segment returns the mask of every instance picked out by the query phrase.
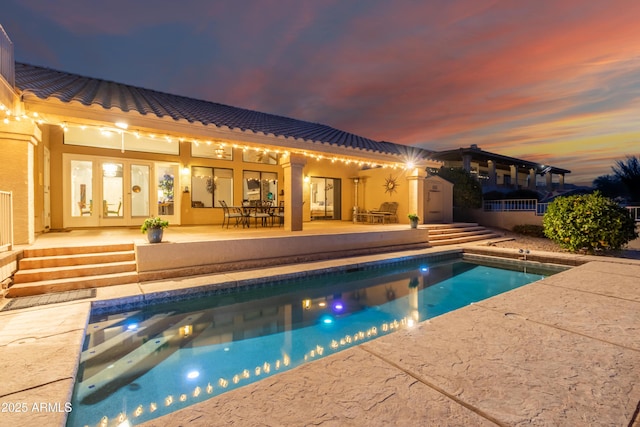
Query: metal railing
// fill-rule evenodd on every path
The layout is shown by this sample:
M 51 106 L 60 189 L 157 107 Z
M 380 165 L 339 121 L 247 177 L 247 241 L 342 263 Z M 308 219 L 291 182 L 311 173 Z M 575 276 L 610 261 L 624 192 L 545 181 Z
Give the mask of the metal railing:
M 8 251 L 13 249 L 13 219 L 12 196 L 11 192 L 0 191 L 0 251 Z
M 15 82 L 14 81 L 14 55 L 13 44 L 1 25 L 0 27 L 0 75 L 5 78 L 5 79 L 12 88 Z
M 532 212 L 536 212 L 536 215 L 540 216 L 544 215 L 548 207 L 548 203 L 540 203 L 535 199 L 504 199 L 500 200 L 489 200 L 483 202 L 483 210 L 487 212 L 512 212 L 516 211 L 525 212 L 525 211 Z
M 631 215 L 635 222 L 639 222 L 640 224 L 640 206 L 627 206 L 626 208 L 629 210 Z

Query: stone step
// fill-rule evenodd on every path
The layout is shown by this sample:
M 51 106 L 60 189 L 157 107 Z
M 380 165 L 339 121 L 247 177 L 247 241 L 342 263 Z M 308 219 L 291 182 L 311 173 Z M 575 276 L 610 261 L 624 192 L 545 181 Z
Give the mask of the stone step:
M 28 258 L 24 258 L 19 261 L 19 269 L 23 270 L 62 267 L 85 265 L 92 265 L 104 263 L 132 261 L 135 261 L 135 252 L 132 250 L 124 250 L 126 251 L 114 252 L 80 253 L 79 254 L 57 255 L 43 255 L 36 257 Z
M 436 230 L 429 230 L 429 236 L 435 236 L 453 234 L 453 233 L 468 232 L 485 231 L 486 229 L 480 226 L 476 226 L 472 227 L 470 226 L 468 227 L 445 228 L 441 228 Z
M 60 279 L 48 280 L 26 283 L 15 284 L 9 288 L 6 296 L 10 298 L 15 297 L 39 295 L 49 293 L 91 288 L 103 287 L 117 285 L 134 283 L 138 283 L 138 276 L 137 272 L 126 272 L 119 273 Z
M 500 236 L 494 233 L 490 232 L 489 233 L 481 234 L 467 235 L 453 238 L 438 240 L 430 240 L 431 246 L 439 246 L 459 244 L 474 242 L 483 240 L 492 239 Z
M 120 262 L 112 262 L 100 264 L 88 264 L 59 267 L 37 268 L 21 270 L 17 271 L 14 275 L 14 283 L 24 283 L 67 278 L 93 276 L 136 271 L 136 263 L 134 259 Z
M 481 229 L 465 231 L 459 230 L 452 231 L 452 232 L 433 235 L 433 234 L 429 233 L 429 240 L 430 242 L 434 241 L 443 240 L 462 237 L 467 236 L 474 236 L 491 234 L 491 235 L 495 234 L 489 230 L 482 228 Z
M 477 227 L 479 226 L 477 222 L 452 222 L 454 223 L 438 224 L 427 224 L 424 226 L 430 230 L 437 230 L 445 228 L 460 228 L 473 227 Z
M 24 258 L 42 257 L 63 256 L 85 254 L 103 253 L 127 251 L 133 251 L 134 247 L 133 243 L 123 243 L 121 244 L 113 244 L 90 246 L 48 247 L 50 248 L 33 248 L 25 249 L 23 254 Z

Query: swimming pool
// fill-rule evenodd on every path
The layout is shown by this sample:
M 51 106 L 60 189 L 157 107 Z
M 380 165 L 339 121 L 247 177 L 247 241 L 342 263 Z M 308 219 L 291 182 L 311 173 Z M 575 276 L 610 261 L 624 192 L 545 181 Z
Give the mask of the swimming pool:
M 258 289 L 147 307 L 124 312 L 94 314 L 90 320 L 73 395 L 73 409 L 66 425 L 117 425 L 121 423 L 138 424 L 311 361 L 478 301 L 538 280 L 558 270 L 517 271 L 486 266 L 458 259 L 434 263 L 422 258 L 379 268 L 361 269 L 336 275 L 327 275 L 282 283 Z

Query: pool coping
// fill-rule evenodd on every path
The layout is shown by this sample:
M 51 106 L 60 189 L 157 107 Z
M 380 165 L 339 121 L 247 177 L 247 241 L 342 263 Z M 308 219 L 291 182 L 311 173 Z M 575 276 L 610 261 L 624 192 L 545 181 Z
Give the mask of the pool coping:
M 178 294 L 189 295 L 191 289 L 200 289 L 204 286 L 218 287 L 248 281 L 256 284 L 277 278 L 304 277 L 306 271 L 334 272 L 358 265 L 370 265 L 376 262 L 388 262 L 389 258 L 410 259 L 427 255 L 446 256 L 469 252 L 518 259 L 517 251 L 494 248 L 459 246 L 460 247 L 434 248 L 323 261 L 291 266 L 282 266 L 266 269 L 143 283 L 132 285 L 123 285 L 100 289 L 95 299 L 72 302 L 0 313 L 4 327 L 0 340 L 1 365 L 7 381 L 0 393 L 3 402 L 26 404 L 30 411 L 10 413 L 10 418 L 15 418 L 14 425 L 65 425 L 64 403 L 69 402 L 77 369 L 80 351 L 92 306 L 98 306 L 150 298 L 146 301 L 157 301 L 168 293 L 173 285 Z M 551 259 L 557 264 L 582 265 L 593 262 L 613 263 L 640 266 L 640 261 L 617 258 L 609 258 L 581 255 L 535 252 L 529 255 L 530 259 L 536 256 Z M 39 369 L 35 378 L 17 375 L 37 365 Z M 33 412 L 33 404 L 49 404 L 48 411 Z M 34 329 L 34 321 L 30 317 L 43 324 Z

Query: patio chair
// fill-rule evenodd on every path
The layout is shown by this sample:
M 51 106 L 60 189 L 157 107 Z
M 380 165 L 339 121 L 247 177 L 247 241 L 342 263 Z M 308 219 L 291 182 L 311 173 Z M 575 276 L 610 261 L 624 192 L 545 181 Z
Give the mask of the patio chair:
M 274 218 L 273 219 L 277 218 L 279 223 L 279 227 L 284 225 L 284 201 L 280 201 L 278 206 L 274 213 L 273 214 Z
M 82 202 L 78 202 L 79 209 L 82 216 L 85 215 L 91 215 L 92 213 L 92 202 L 90 201 L 88 205 L 86 203 Z
M 103 213 L 105 217 L 110 216 L 120 216 L 120 211 L 122 206 L 122 202 L 120 201 L 116 209 L 110 209 L 108 204 L 106 200 L 103 200 Z
M 270 214 L 271 204 L 270 202 L 257 202 L 253 207 L 249 215 L 249 218 L 254 218 L 254 222 L 257 229 L 258 218 L 264 227 L 267 223 L 270 218 L 271 220 L 271 225 L 273 225 L 273 216 Z
M 232 209 L 227 205 L 225 201 L 221 200 L 219 202 L 223 209 L 224 213 L 222 228 L 224 228 L 226 223 L 226 227 L 228 230 L 229 224 L 231 219 L 234 218 L 236 222 L 235 221 L 234 227 L 237 227 L 241 222 L 244 226 L 245 216 L 240 209 Z

